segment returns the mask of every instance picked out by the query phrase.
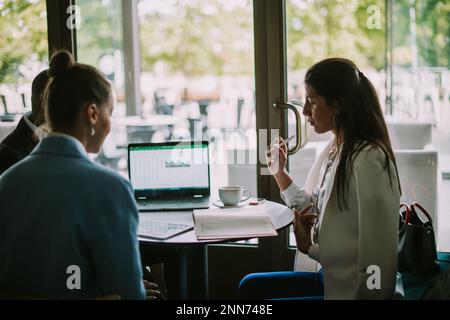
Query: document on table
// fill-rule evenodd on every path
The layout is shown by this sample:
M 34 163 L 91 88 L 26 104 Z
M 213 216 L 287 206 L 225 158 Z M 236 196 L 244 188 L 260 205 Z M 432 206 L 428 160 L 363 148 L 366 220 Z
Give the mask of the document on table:
M 193 214 L 195 225 L 195 234 L 199 240 L 224 239 L 261 237 L 270 236 L 276 236 L 277 232 L 275 229 L 269 216 L 262 211 L 255 208 L 250 210 L 236 209 L 220 209 L 198 210 L 194 210 Z

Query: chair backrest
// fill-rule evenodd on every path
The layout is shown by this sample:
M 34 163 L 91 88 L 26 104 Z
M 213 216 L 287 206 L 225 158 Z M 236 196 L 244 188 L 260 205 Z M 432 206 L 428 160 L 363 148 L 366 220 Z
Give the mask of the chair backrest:
M 398 122 L 388 121 L 387 124 L 389 134 L 393 149 L 424 149 L 425 146 L 431 143 L 432 135 L 432 123 L 402 122 Z
M 172 133 L 171 141 L 181 141 L 190 140 L 191 138 L 190 130 L 189 130 L 185 128 L 176 128 Z

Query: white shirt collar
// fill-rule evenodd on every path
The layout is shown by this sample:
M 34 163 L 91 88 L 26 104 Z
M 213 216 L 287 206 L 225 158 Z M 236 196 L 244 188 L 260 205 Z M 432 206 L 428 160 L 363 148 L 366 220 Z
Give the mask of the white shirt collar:
M 34 123 L 33 124 L 29 118 L 30 115 L 31 117 L 31 113 L 28 113 L 24 115 L 23 118 L 25 122 L 29 128 L 33 133 L 36 138 L 40 141 L 47 136 L 48 133 L 39 127 L 37 127 Z

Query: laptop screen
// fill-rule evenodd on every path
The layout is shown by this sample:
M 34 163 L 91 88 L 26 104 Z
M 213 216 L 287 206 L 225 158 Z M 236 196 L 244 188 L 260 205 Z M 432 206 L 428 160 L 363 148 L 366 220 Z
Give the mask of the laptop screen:
M 209 164 L 208 153 L 208 142 L 167 142 L 163 143 L 129 144 L 128 148 L 128 162 L 129 177 L 134 189 L 136 197 L 156 197 L 177 196 L 200 195 L 210 195 L 210 189 Z

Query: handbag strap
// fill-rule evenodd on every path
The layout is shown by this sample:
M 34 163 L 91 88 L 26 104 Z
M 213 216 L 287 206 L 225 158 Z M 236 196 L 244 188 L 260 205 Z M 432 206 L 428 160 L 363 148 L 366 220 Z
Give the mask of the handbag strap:
M 410 208 L 409 208 L 408 204 L 404 203 L 401 203 L 400 205 L 400 209 L 403 208 L 405 209 L 406 215 L 404 218 L 404 223 L 402 228 L 408 224 L 410 220 L 411 212 Z M 401 212 L 400 215 L 403 219 L 403 216 Z
M 413 202 L 411 205 L 411 211 L 417 215 L 416 211 L 415 213 L 415 208 L 421 209 L 420 210 L 428 219 L 431 224 L 432 223 L 432 219 L 428 212 L 427 211 L 421 204 L 417 202 Z

